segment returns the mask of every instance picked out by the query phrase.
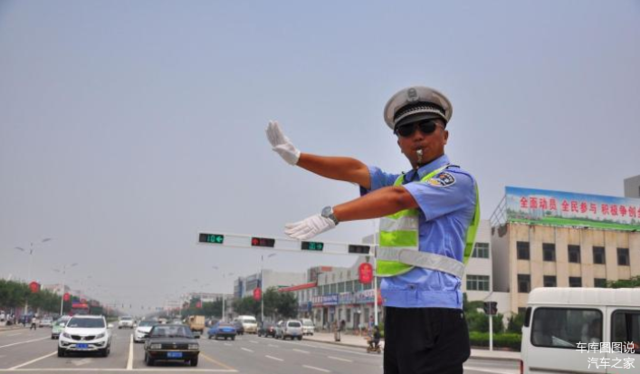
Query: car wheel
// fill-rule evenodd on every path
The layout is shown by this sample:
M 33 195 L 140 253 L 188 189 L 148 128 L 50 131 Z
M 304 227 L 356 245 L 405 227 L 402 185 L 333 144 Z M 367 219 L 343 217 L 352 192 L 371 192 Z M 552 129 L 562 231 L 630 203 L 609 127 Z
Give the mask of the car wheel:
M 58 347 L 58 357 L 64 357 L 66 353 L 65 350 L 65 349 Z
M 232 339 L 230 340 L 234 341 L 235 340 L 235 336 L 234 336 L 230 338 Z
M 154 364 L 154 359 L 150 357 L 146 352 L 145 354 L 145 362 L 147 366 L 153 366 Z
M 297 337 L 300 342 L 302 340 L 302 336 L 299 336 Z
M 51 340 L 55 340 L 55 338 L 52 334 L 51 339 Z
M 208 335 L 208 339 L 211 340 L 212 336 L 210 335 Z
M 198 357 L 197 357 L 190 359 L 190 366 L 194 367 L 198 365 Z

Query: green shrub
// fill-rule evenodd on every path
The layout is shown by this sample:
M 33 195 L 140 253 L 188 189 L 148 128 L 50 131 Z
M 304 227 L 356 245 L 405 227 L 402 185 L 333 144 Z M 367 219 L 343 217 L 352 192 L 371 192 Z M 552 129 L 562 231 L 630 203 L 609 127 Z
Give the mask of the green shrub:
M 513 350 L 520 351 L 522 338 L 521 334 L 511 333 L 502 333 L 500 334 L 494 334 L 493 339 L 493 344 L 494 348 L 508 348 Z M 475 332 L 470 332 L 470 343 L 472 347 L 489 347 L 489 332 L 477 332 L 473 331 Z

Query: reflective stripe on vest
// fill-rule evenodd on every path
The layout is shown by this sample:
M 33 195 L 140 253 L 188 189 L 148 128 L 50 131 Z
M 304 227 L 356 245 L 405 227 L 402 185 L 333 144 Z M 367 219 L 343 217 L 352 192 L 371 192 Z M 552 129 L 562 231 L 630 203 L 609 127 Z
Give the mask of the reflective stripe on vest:
M 433 253 L 419 251 L 418 226 L 418 209 L 412 209 L 403 210 L 380 219 L 379 240 L 380 246 L 376 254 L 377 264 L 376 275 L 382 277 L 395 276 L 408 272 L 416 266 L 448 273 L 460 278 L 464 275 L 464 266 L 467 262 L 472 252 L 479 221 L 479 195 L 477 185 L 475 185 L 476 205 L 473 219 L 466 233 L 464 256 L 464 263 L 451 258 Z M 427 181 L 450 166 L 446 165 L 426 175 L 420 182 Z M 401 186 L 404 176 L 400 175 L 393 186 Z

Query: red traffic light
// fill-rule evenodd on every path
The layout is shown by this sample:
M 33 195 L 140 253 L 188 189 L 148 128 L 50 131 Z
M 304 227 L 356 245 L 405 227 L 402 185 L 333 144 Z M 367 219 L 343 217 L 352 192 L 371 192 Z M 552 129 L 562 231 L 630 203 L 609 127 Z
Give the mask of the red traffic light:
M 68 302 L 70 299 L 70 294 L 68 293 L 64 293 L 63 297 L 63 301 Z
M 38 293 L 36 292 L 40 291 L 40 284 L 34 281 L 29 284 L 30 291 L 33 293 Z
M 261 297 L 261 288 L 255 288 L 253 291 L 253 296 L 254 300 L 259 301 L 260 301 Z

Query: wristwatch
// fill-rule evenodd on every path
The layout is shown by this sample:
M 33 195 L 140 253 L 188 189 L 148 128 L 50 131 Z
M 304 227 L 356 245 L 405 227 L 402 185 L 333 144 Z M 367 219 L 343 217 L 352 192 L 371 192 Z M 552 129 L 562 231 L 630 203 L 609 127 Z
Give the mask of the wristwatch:
M 334 214 L 333 209 L 331 206 L 327 206 L 322 209 L 321 216 L 332 220 L 336 226 L 340 223 L 339 222 L 337 218 L 336 218 Z

